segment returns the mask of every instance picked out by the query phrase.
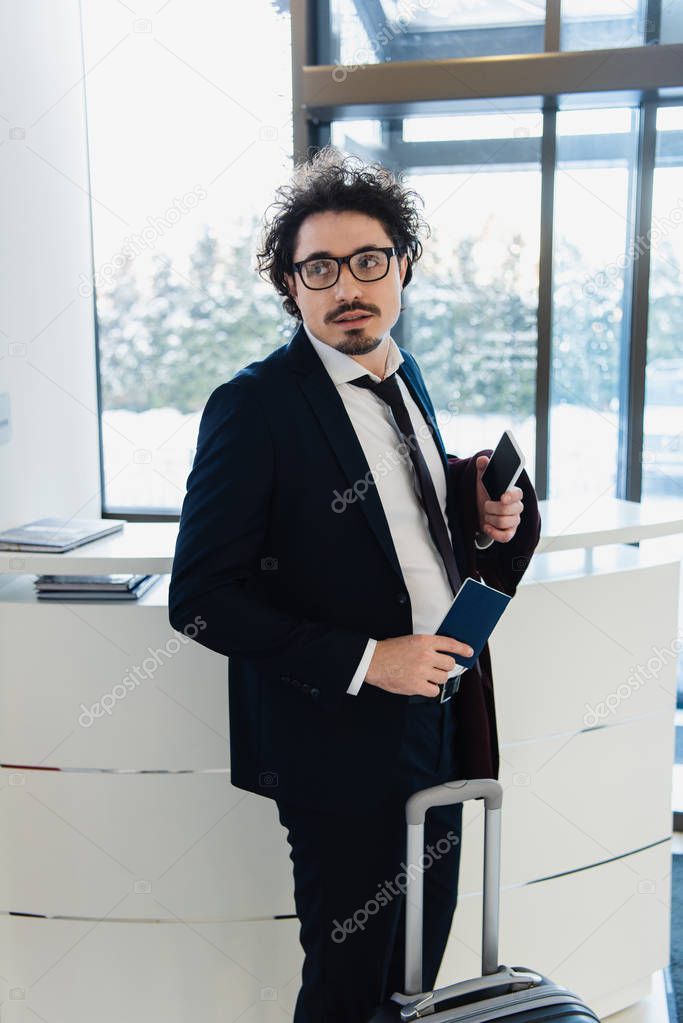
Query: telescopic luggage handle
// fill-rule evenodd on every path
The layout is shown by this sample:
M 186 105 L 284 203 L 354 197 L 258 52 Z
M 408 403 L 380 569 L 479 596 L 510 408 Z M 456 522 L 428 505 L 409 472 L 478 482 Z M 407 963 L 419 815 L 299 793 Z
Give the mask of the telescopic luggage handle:
M 414 792 L 406 802 L 408 880 L 406 886 L 405 975 L 405 994 L 413 994 L 422 992 L 423 912 L 424 885 L 422 869 L 412 878 L 411 866 L 418 865 L 424 850 L 424 823 L 426 811 L 433 806 L 444 806 L 484 798 L 485 804 L 483 891 L 482 975 L 494 974 L 498 968 L 498 950 L 500 883 L 500 831 L 503 788 L 495 778 L 455 781 Z

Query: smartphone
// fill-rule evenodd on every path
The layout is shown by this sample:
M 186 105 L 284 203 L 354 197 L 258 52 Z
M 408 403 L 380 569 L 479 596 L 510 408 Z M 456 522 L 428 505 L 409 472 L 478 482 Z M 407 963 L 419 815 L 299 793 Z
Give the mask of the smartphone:
M 505 430 L 502 435 L 482 475 L 481 480 L 491 500 L 499 501 L 503 493 L 513 486 L 521 473 L 525 465 L 525 461 L 523 453 L 510 430 Z

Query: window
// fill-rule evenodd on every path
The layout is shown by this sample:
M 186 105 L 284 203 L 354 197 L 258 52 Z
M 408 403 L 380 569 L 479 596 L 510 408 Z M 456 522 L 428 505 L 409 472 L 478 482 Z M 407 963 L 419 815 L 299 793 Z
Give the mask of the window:
M 652 223 L 649 236 L 642 242 L 650 247 L 650 279 L 643 454 L 643 496 L 661 499 L 681 499 L 683 495 L 683 337 L 681 330 L 683 315 L 683 200 L 681 192 L 683 157 L 683 106 L 660 108 L 657 114 L 658 134 L 654 178 Z
M 393 61 L 468 57 L 509 53 L 535 53 L 544 50 L 545 3 L 540 0 L 442 0 L 437 4 L 411 3 L 404 0 L 332 0 L 330 7 L 331 41 L 329 59 L 320 62 L 326 63 L 352 65 Z
M 645 44 L 646 0 L 584 0 L 562 0 L 561 50 L 580 50 L 618 48 L 638 46 Z
M 683 42 L 683 0 L 664 0 L 661 9 L 661 21 L 660 42 L 665 44 L 670 43 L 678 43 Z
M 643 496 L 679 497 L 683 478 L 680 444 L 683 353 L 677 331 L 683 309 L 677 187 L 683 161 L 683 81 L 670 80 L 677 56 L 663 44 L 683 39 L 683 0 L 663 3 L 563 0 L 559 13 L 538 0 L 442 0 L 438 5 L 402 0 L 320 0 L 309 4 L 310 21 L 291 34 L 289 0 L 256 0 L 241 8 L 178 0 L 135 14 L 124 4 L 83 0 L 94 247 L 93 277 L 81 285 L 96 296 L 101 401 L 104 514 L 178 516 L 193 458 L 200 415 L 213 388 L 290 338 L 293 324 L 276 293 L 256 273 L 256 253 L 264 212 L 292 170 L 294 128 L 298 155 L 327 142 L 400 171 L 423 198 L 431 231 L 394 331 L 397 342 L 415 352 L 425 372 L 447 447 L 456 453 L 494 445 L 504 427 L 511 427 L 521 443 L 540 497 L 638 496 L 641 459 Z M 649 281 L 636 275 L 634 227 L 649 216 L 647 185 L 655 154 L 639 150 L 645 101 L 658 106 Z M 644 94 L 633 87 L 633 48 L 659 40 L 658 64 L 647 75 L 662 82 Z M 588 94 L 584 54 L 567 52 L 535 61 L 559 31 L 561 50 L 621 49 L 617 65 L 597 61 Z M 465 61 L 459 74 L 422 74 L 434 59 L 515 54 L 515 61 Z M 553 60 L 577 69 L 575 93 L 557 95 Z M 366 75 L 330 76 L 325 64 L 377 65 Z M 625 416 L 644 414 L 643 449 L 625 428 Z M 649 322 L 632 316 L 634 286 L 649 299 Z M 537 95 L 515 95 L 529 68 Z M 298 101 L 292 107 L 292 39 Z M 252 54 L 245 40 L 258 37 L 258 51 Z M 306 21 L 304 4 L 293 8 Z
M 637 109 L 618 108 L 593 110 L 560 110 L 557 119 L 557 166 L 554 203 L 553 320 L 551 361 L 550 456 L 549 496 L 588 499 L 603 496 L 614 497 L 619 449 L 619 399 L 620 373 L 626 370 L 621 353 L 628 350 L 628 338 L 623 335 L 628 323 L 630 264 L 625 258 L 632 218 L 631 195 L 635 170 L 638 117 Z
M 593 500 L 616 496 L 620 447 L 620 399 L 628 373 L 639 108 L 618 106 L 572 108 L 561 97 L 555 125 L 556 141 L 551 250 L 540 252 L 542 117 L 540 111 L 491 103 L 492 111 L 331 122 L 329 139 L 339 148 L 399 169 L 425 202 L 423 216 L 432 227 L 393 335 L 417 356 L 427 380 L 447 447 L 455 453 L 494 446 L 504 428 L 511 427 L 525 452 L 529 474 L 535 477 L 539 278 L 541 260 L 552 261 L 548 431 L 548 496 Z M 680 434 L 683 430 L 681 402 L 674 408 L 673 392 L 683 393 L 683 351 L 677 328 L 682 313 L 680 240 L 663 242 L 652 268 L 650 370 L 653 397 L 647 412 L 648 492 L 655 492 L 653 474 L 660 471 L 657 493 L 681 484 Z M 655 214 L 665 221 L 676 203 L 676 179 L 683 157 L 680 129 L 681 107 L 660 110 Z
M 83 9 L 90 151 L 94 253 L 93 279 L 81 285 L 96 292 L 102 419 L 104 511 L 178 514 L 193 456 L 200 414 L 211 391 L 253 359 L 261 358 L 288 337 L 290 323 L 276 294 L 255 272 L 255 258 L 259 221 L 276 188 L 290 173 L 292 157 L 290 23 L 285 4 L 261 0 L 237 7 L 175 0 L 148 17 L 136 16 L 126 6 L 85 0 Z M 258 37 L 257 53 L 245 54 L 245 39 Z

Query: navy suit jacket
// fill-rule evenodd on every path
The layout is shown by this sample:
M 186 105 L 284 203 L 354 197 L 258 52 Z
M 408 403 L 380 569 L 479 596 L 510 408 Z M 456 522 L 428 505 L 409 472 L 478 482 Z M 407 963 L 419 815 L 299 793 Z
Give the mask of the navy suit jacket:
M 211 393 L 201 418 L 196 452 L 182 508 L 169 593 L 169 621 L 178 632 L 201 617 L 196 641 L 228 657 L 231 780 L 235 786 L 271 798 L 295 801 L 303 806 L 372 812 L 398 796 L 396 768 L 408 698 L 364 682 L 357 696 L 346 692 L 368 641 L 413 633 L 410 598 L 375 484 L 351 490 L 360 481 L 373 479 L 360 443 L 334 383 L 301 325 L 290 340 L 262 360 L 249 364 Z M 476 550 L 476 456 L 492 452 L 486 448 L 465 459 L 446 454 L 434 410 L 415 357 L 401 348 L 405 360 L 397 370 L 429 423 L 447 474 L 447 515 L 461 578 L 471 575 L 513 595 L 540 537 L 540 519 L 534 491 L 525 470 L 518 480 L 525 501 L 521 524 L 511 542 Z M 474 669 L 464 672 L 454 698 L 463 777 L 497 777 L 499 759 L 489 646 L 480 654 L 481 678 Z M 339 501 L 346 490 L 357 499 Z

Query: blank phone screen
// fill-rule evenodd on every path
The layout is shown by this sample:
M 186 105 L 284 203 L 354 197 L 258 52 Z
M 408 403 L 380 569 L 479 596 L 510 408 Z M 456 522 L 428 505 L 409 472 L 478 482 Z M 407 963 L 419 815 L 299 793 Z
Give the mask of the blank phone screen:
M 520 464 L 519 455 L 504 432 L 482 476 L 482 482 L 492 500 L 498 501 L 509 486 Z

